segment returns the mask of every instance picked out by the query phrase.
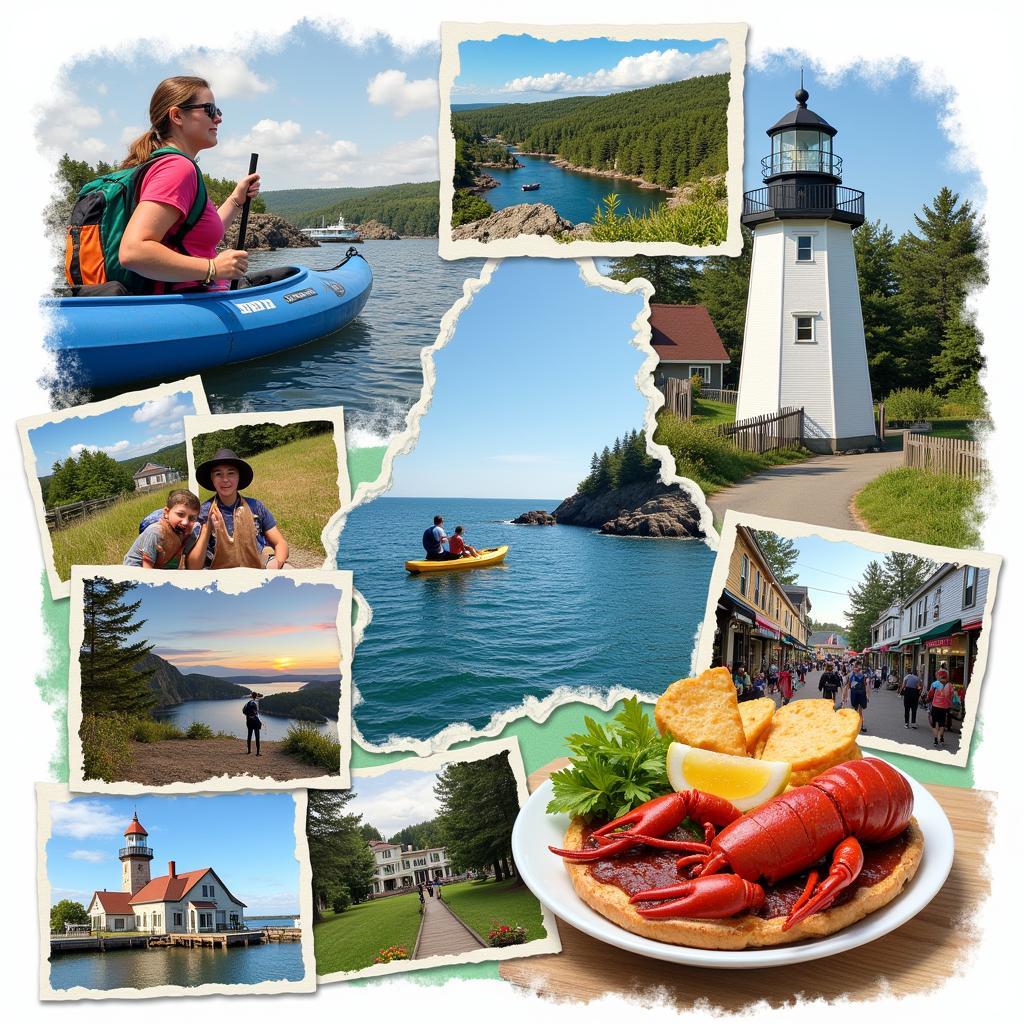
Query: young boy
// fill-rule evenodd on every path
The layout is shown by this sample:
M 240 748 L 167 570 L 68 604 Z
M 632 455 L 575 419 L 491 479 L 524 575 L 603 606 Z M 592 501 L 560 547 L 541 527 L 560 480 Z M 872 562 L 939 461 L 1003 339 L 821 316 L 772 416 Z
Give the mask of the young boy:
M 461 525 L 456 525 L 453 537 L 449 540 L 449 549 L 451 554 L 457 556 L 467 556 L 475 557 L 479 555 L 479 550 L 465 543 L 464 536 L 464 527 Z
M 229 449 L 219 449 L 214 456 L 196 468 L 196 479 L 202 487 L 215 492 L 215 497 L 203 503 L 198 516 L 199 530 L 195 545 L 187 557 L 188 568 L 215 568 L 242 567 L 276 569 L 288 567 L 288 545 L 272 513 L 260 500 L 239 494 L 252 483 L 254 473 L 251 466 Z
M 188 490 L 179 489 L 170 491 L 166 504 L 159 518 L 145 527 L 137 538 L 124 558 L 123 564 L 151 569 L 178 569 L 196 543 L 193 530 L 200 511 L 200 500 Z

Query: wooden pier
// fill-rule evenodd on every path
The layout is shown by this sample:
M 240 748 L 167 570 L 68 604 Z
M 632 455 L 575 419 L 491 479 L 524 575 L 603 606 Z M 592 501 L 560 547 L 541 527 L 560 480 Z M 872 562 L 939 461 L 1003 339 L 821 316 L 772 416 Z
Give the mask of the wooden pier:
M 175 947 L 198 948 L 227 948 L 275 942 L 301 942 L 301 927 L 266 926 L 261 928 L 245 929 L 224 932 L 174 933 L 147 935 L 136 934 L 120 936 L 50 936 L 50 955 L 68 952 L 108 951 L 133 948 L 166 948 Z

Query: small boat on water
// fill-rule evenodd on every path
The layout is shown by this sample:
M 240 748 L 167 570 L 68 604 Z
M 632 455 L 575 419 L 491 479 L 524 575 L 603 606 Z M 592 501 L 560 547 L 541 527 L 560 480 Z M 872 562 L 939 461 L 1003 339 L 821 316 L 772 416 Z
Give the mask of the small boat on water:
M 333 243 L 362 242 L 362 237 L 359 231 L 347 226 L 343 217 L 339 217 L 333 225 L 326 225 L 324 217 L 320 227 L 306 227 L 300 229 L 302 233 L 311 239 L 319 243 Z
M 210 368 L 243 362 L 306 344 L 341 330 L 361 312 L 370 295 L 373 277 L 369 263 L 352 247 L 338 265 L 322 271 L 290 265 L 252 273 L 254 285 L 236 290 L 135 296 L 103 296 L 48 299 L 42 304 L 61 321 L 46 344 L 56 353 L 58 379 L 67 386 L 93 388 L 117 387 L 133 382 L 174 380 Z
M 503 562 L 508 552 L 508 544 L 493 548 L 480 549 L 480 555 L 447 560 L 430 560 L 426 559 L 410 560 L 405 562 L 405 569 L 411 573 L 423 573 L 461 571 L 497 565 Z
M 521 185 L 522 191 L 534 191 L 539 190 L 541 186 L 539 182 L 532 183 Z

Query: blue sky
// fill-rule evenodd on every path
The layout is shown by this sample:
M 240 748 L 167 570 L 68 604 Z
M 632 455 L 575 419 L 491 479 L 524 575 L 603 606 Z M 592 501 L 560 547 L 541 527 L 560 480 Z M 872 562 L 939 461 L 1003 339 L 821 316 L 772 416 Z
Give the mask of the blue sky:
M 644 308 L 640 293 L 623 295 L 585 284 L 574 261 L 516 259 L 504 261 L 459 319 L 453 339 L 435 355 L 437 379 L 430 410 L 421 422 L 421 434 L 414 450 L 394 460 L 392 497 L 473 497 L 558 498 L 568 496 L 588 473 L 591 456 L 625 432 L 642 426 L 644 402 L 633 381 L 644 357 L 631 345 L 632 323 Z
M 173 859 L 179 872 L 211 866 L 233 894 L 247 905 L 246 915 L 298 913 L 299 907 L 299 865 L 295 856 L 294 799 L 287 793 L 247 793 L 238 795 L 98 797 L 74 795 L 68 802 L 51 801 L 53 828 L 47 847 L 47 875 L 51 885 L 53 903 L 67 897 L 85 904 L 96 889 L 121 890 L 121 865 L 116 855 L 123 842 L 123 834 L 136 810 L 155 855 L 150 870 L 153 878 L 167 873 L 167 861 Z
M 95 415 L 70 418 L 31 429 L 28 434 L 37 462 L 39 476 L 49 475 L 55 461 L 77 456 L 85 449 L 103 451 L 119 461 L 151 453 L 169 445 L 184 441 L 183 416 L 196 414 L 192 395 L 186 391 Z
M 439 812 L 439 806 L 433 792 L 438 772 L 397 769 L 375 777 L 354 777 L 352 785 L 356 795 L 346 807 L 346 813 L 362 814 L 364 822 L 375 826 L 386 839 L 407 826 L 430 820 Z
M 729 52 L 724 40 L 693 40 L 667 39 L 622 41 L 603 38 L 551 42 L 526 35 L 503 35 L 488 41 L 467 40 L 459 44 L 460 70 L 452 90 L 452 103 L 501 102 L 530 102 L 576 95 L 601 95 L 672 82 L 700 75 L 726 72 L 729 68 Z
M 68 67 L 59 101 L 44 111 L 38 130 L 39 143 L 55 158 L 65 151 L 79 159 L 120 159 L 127 140 L 146 127 L 149 97 L 158 80 L 173 73 L 200 72 L 212 79 L 217 101 L 226 113 L 219 146 L 202 154 L 202 165 L 217 176 L 239 177 L 245 172 L 250 151 L 258 150 L 265 189 L 360 185 L 433 180 L 438 176 L 436 149 L 438 47 L 424 47 L 409 54 L 378 40 L 359 48 L 304 23 L 268 49 L 255 44 L 241 57 L 200 50 L 157 60 L 140 47 L 132 61 L 95 54 Z M 900 233 L 912 225 L 912 214 L 944 184 L 977 199 L 979 179 L 952 164 L 958 155 L 940 127 L 949 97 L 922 89 L 910 65 L 880 73 L 853 71 L 834 81 L 821 80 L 806 57 L 795 54 L 746 72 L 746 189 L 760 185 L 760 158 L 767 153 L 765 129 L 791 108 L 803 63 L 812 107 L 840 130 L 835 147 L 845 160 L 846 184 L 865 191 L 869 218 L 880 218 Z M 545 89 L 488 95 L 455 93 L 455 102 L 549 99 L 580 92 L 585 83 L 571 81 L 652 50 L 650 44 L 595 40 L 554 44 L 503 36 L 493 44 L 465 44 L 460 82 L 494 90 L 514 80 L 556 75 Z M 604 80 L 647 85 L 657 60 L 630 64 Z
M 341 591 L 331 584 L 300 583 L 278 576 L 261 586 L 238 594 L 224 594 L 213 588 L 185 589 L 169 585 L 140 584 L 128 598 L 142 602 L 134 618 L 147 620 L 138 636 L 155 645 L 153 651 L 186 673 L 210 666 L 224 667 L 239 675 L 254 670 L 293 674 L 305 671 L 327 674 L 338 672 L 340 654 L 336 621 Z

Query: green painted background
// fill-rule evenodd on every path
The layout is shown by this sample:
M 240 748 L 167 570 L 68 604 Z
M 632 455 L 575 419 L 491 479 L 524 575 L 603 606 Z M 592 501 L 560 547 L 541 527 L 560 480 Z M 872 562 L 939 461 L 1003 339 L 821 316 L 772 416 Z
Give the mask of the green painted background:
M 36 681 L 44 700 L 54 707 L 58 741 L 51 763 L 53 778 L 62 781 L 68 780 L 68 754 L 66 716 L 69 653 L 68 646 L 69 601 L 51 601 L 45 576 L 43 580 L 43 616 L 50 643 L 50 660 L 46 673 Z M 518 739 L 526 769 L 530 773 L 565 753 L 563 736 L 582 730 L 584 717 L 588 715 L 602 722 L 610 719 L 618 708 L 603 712 L 577 702 L 557 708 L 542 725 L 525 718 L 509 724 L 500 735 L 501 739 L 514 736 Z M 916 758 L 886 753 L 886 758 L 920 782 L 967 787 L 973 784 L 972 769 L 941 765 Z M 499 978 L 497 963 L 489 963 L 411 972 L 409 977 L 426 984 L 442 983 L 450 978 Z M 353 491 L 360 483 L 376 480 L 380 474 L 385 448 L 350 450 L 347 459 Z M 352 768 L 388 763 L 410 755 L 405 753 L 383 755 L 371 753 L 356 745 L 353 749 Z M 979 718 L 972 738 L 970 754 L 972 758 L 981 736 L 981 724 Z M 377 984 L 373 979 L 356 984 Z M 454 745 L 456 750 L 469 744 Z

